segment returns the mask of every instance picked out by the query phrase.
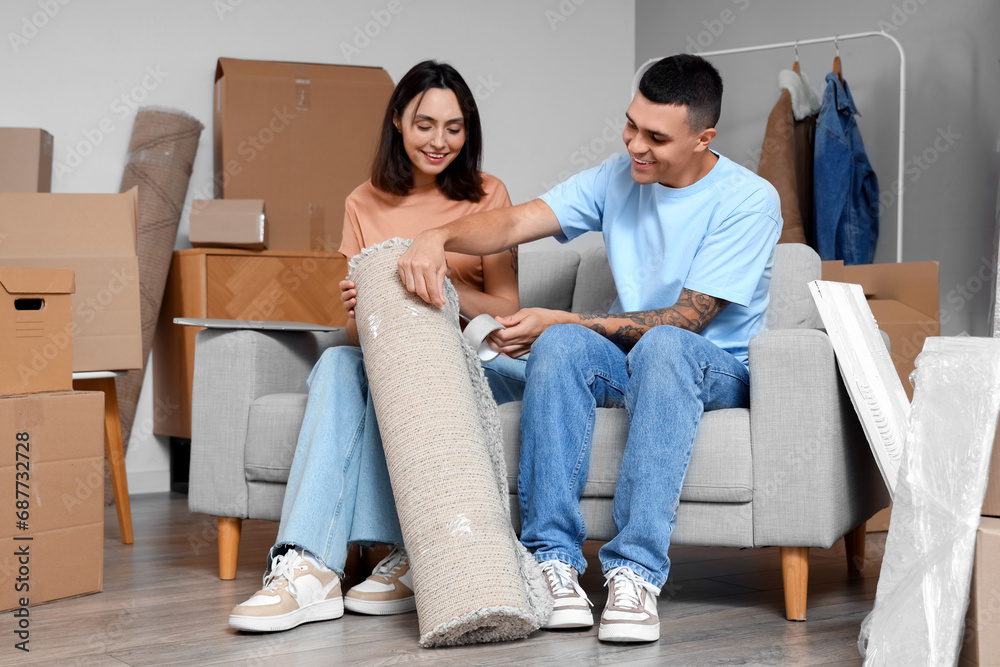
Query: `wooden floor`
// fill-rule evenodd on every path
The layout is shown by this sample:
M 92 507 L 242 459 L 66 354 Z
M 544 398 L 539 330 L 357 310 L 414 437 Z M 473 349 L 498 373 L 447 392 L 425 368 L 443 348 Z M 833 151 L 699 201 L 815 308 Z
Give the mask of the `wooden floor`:
M 348 614 L 338 620 L 306 625 L 285 633 L 258 635 L 237 633 L 227 626 L 228 611 L 259 588 L 264 556 L 275 535 L 276 523 L 245 520 L 237 579 L 225 582 L 218 579 L 214 518 L 188 513 L 184 495 L 152 494 L 132 498 L 135 545 L 121 545 L 113 506 L 106 511 L 104 592 L 31 608 L 30 654 L 13 649 L 11 614 L 0 616 L 0 665 L 282 665 L 390 665 L 421 662 L 444 666 L 481 665 L 861 665 L 856 643 L 861 622 L 872 606 L 886 533 L 869 534 L 865 574 L 848 574 L 842 541 L 829 550 L 812 549 L 807 623 L 795 623 L 784 620 L 778 549 L 742 550 L 720 548 L 674 547 L 671 577 L 660 598 L 661 641 L 650 645 L 627 646 L 598 643 L 595 632 L 539 632 L 520 642 L 441 649 L 419 648 L 416 615 L 371 617 Z M 595 560 L 582 581 L 600 614 L 607 595 Z

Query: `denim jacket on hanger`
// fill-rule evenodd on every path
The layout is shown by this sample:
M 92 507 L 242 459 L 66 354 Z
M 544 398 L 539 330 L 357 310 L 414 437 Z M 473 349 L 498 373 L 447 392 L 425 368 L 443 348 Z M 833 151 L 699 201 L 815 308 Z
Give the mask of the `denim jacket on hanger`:
M 823 260 L 843 259 L 846 265 L 872 263 L 879 229 L 878 218 L 879 194 L 877 179 L 866 155 L 861 136 L 854 115 L 859 115 L 846 83 L 842 84 L 836 74 L 830 72 L 826 77 L 827 84 L 818 118 L 815 139 L 814 168 L 814 197 L 817 250 Z

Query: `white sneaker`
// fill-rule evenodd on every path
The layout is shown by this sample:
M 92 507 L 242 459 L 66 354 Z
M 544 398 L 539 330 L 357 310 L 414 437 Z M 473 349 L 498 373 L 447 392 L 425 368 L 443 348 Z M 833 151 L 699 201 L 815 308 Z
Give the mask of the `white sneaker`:
M 608 600 L 600 622 L 598 637 L 600 641 L 619 642 L 651 642 L 659 639 L 659 623 L 657 609 L 657 589 L 628 567 L 617 567 L 606 573 L 606 584 L 609 588 Z
M 350 589 L 344 599 L 345 608 L 356 613 L 375 615 L 388 615 L 414 611 L 416 607 L 411 573 L 406 552 L 403 548 L 396 546 L 375 568 L 372 573 L 366 580 Z
M 268 632 L 288 630 L 306 622 L 335 619 L 343 616 L 344 608 L 340 580 L 336 572 L 324 566 L 318 567 L 304 559 L 300 551 L 293 549 L 273 558 L 271 570 L 264 575 L 263 588 L 247 601 L 235 607 L 229 617 L 229 625 L 235 629 L 256 632 Z
M 594 622 L 590 609 L 593 605 L 579 584 L 577 571 L 569 564 L 556 560 L 548 560 L 540 563 L 554 601 L 553 611 L 547 621 L 542 627 L 548 629 L 590 628 Z

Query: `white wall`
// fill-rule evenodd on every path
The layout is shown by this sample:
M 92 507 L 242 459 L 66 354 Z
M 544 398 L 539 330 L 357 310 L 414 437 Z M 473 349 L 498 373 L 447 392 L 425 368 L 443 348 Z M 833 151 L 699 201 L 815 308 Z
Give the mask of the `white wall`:
M 703 0 L 697 3 L 638 0 L 636 10 L 636 63 L 682 51 L 697 52 L 885 29 L 902 43 L 907 55 L 907 134 L 905 142 L 904 261 L 939 260 L 943 334 L 986 335 L 990 280 L 995 278 L 994 217 L 1000 161 L 996 152 L 1000 125 L 1000 3 L 987 0 L 845 0 L 837 3 L 814 0 Z M 862 116 L 857 120 L 886 201 L 895 201 L 891 188 L 896 179 L 899 57 L 890 42 L 881 37 L 840 43 L 843 72 Z M 778 96 L 777 72 L 791 67 L 795 52 L 789 50 L 711 57 L 723 76 L 726 89 L 716 148 L 737 161 L 754 167 L 761 145 L 766 118 Z M 799 48 L 801 69 L 820 90 L 832 64 L 835 47 L 827 44 Z M 896 205 L 883 210 L 876 262 L 895 262 Z
M 53 180 L 53 192 L 118 192 L 136 102 L 182 109 L 205 122 L 190 191 L 210 192 L 212 89 L 216 58 L 224 57 L 384 66 L 395 81 L 418 60 L 434 58 L 454 63 L 477 95 L 485 127 L 485 168 L 505 181 L 515 203 L 538 196 L 550 185 L 618 150 L 619 120 L 627 104 L 635 54 L 635 6 L 631 0 L 509 0 L 504 2 L 369 0 L 351 2 L 251 0 L 176 0 L 154 3 L 119 0 L 6 0 L 0 7 L 0 126 L 44 127 L 55 136 L 55 162 L 67 166 Z M 136 436 L 130 444 L 126 462 L 132 493 L 167 489 L 168 465 L 165 442 Z M 151 416 L 150 369 L 136 416 L 137 425 Z M 182 221 L 177 247 L 186 247 L 187 220 Z M 69 158 L 71 149 L 88 153 L 78 164 Z

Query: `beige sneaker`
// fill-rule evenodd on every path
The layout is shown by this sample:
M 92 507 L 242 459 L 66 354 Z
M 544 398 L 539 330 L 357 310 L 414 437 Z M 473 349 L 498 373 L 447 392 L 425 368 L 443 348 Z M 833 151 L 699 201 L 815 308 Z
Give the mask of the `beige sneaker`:
M 659 640 L 659 623 L 657 609 L 657 589 L 628 567 L 617 567 L 606 573 L 606 584 L 609 588 L 608 600 L 600 622 L 598 637 L 600 641 L 617 642 L 650 642 Z
M 590 609 L 592 605 L 579 583 L 576 569 L 558 559 L 539 562 L 554 600 L 553 610 L 547 621 L 542 627 L 548 629 L 588 628 L 593 626 L 593 616 Z
M 229 625 L 234 629 L 255 632 L 270 632 L 287 630 L 307 622 L 334 619 L 343 616 L 344 608 L 339 576 L 333 570 L 317 567 L 303 558 L 300 551 L 293 549 L 274 558 L 271 569 L 264 577 L 264 587 L 248 600 L 234 608 L 229 617 Z
M 406 552 L 402 547 L 394 547 L 390 554 L 377 565 L 372 573 L 366 580 L 350 589 L 345 596 L 344 605 L 346 609 L 356 613 L 375 615 L 389 615 L 414 611 L 416 607 L 411 573 Z

